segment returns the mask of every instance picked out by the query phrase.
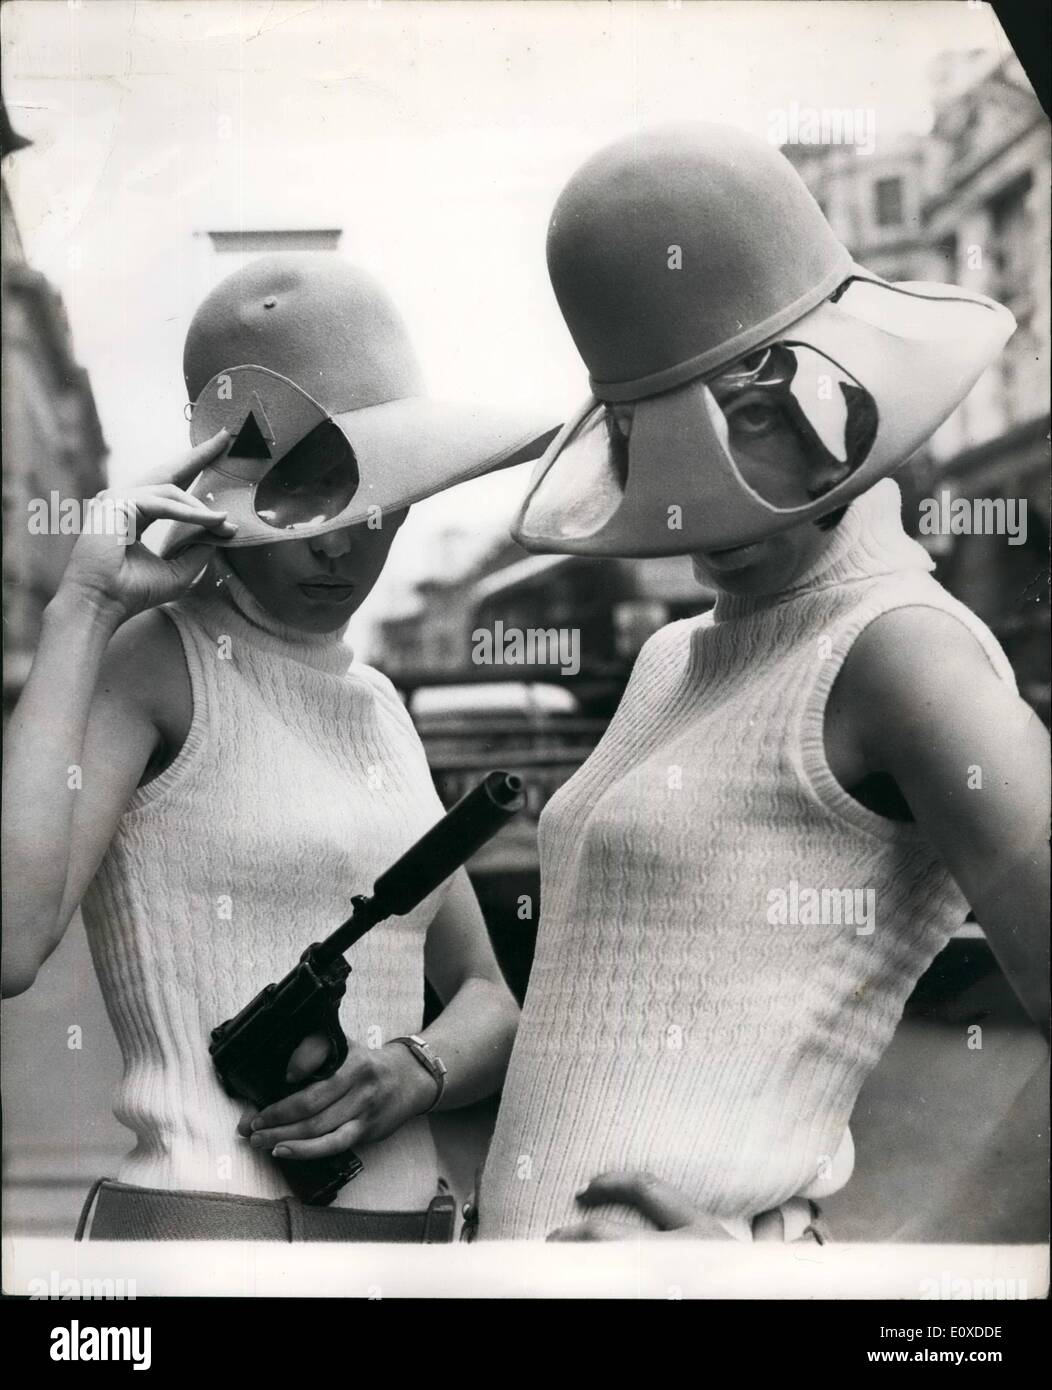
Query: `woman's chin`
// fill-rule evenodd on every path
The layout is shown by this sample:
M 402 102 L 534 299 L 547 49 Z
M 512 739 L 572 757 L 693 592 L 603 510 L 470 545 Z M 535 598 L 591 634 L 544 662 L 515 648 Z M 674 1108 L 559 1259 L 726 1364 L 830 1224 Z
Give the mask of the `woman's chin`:
M 311 633 L 328 633 L 342 629 L 359 606 L 359 602 L 351 602 L 345 604 L 321 607 L 310 611 L 299 610 L 289 624 Z
M 730 594 L 746 597 L 760 597 L 777 594 L 792 585 L 814 562 L 817 556 L 829 543 L 830 536 L 809 523 L 775 535 L 763 541 L 723 551 L 696 553 L 692 558 L 695 576 L 699 583 Z
M 308 599 L 297 598 L 292 601 L 285 594 L 279 599 L 272 597 L 269 602 L 264 597 L 257 598 L 270 617 L 287 628 L 310 634 L 322 634 L 342 629 L 363 600 L 356 594 L 351 600 L 344 602 L 315 602 Z
M 760 567 L 751 567 L 731 572 L 711 573 L 708 583 L 713 587 L 726 593 L 744 597 L 760 597 L 776 593 L 783 586 L 778 575 L 774 575 Z
M 692 557 L 695 578 L 702 585 L 732 594 L 746 596 L 759 596 L 777 591 L 784 582 L 789 568 L 785 562 L 788 557 L 770 553 L 767 545 L 743 548 L 742 554 L 733 556 L 733 563 L 729 553 L 719 553 L 713 556 L 699 555 Z

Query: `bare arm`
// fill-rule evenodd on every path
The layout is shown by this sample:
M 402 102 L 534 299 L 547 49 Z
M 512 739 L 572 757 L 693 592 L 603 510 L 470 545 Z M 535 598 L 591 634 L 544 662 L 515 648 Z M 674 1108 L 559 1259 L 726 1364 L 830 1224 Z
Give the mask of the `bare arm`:
M 48 607 L 33 667 L 7 733 L 3 798 L 3 994 L 18 994 L 30 986 L 43 962 L 56 949 L 156 745 L 157 730 L 124 679 L 131 646 L 123 634 L 110 645 L 115 631 L 113 617 L 77 595 L 61 593 Z
M 1012 987 L 1038 1025 L 1048 1028 L 1049 806 L 1047 733 L 1031 709 L 996 675 L 978 643 L 962 624 L 940 611 L 919 608 L 894 611 L 878 619 L 858 637 L 837 681 L 852 712 L 867 769 L 892 775 L 917 821 L 940 854 L 967 899 Z
M 203 565 L 208 547 L 195 547 L 173 562 L 159 559 L 138 541 L 128 544 L 117 535 L 88 532 L 78 539 L 58 592 L 46 611 L 39 646 L 24 690 L 11 719 L 5 743 L 2 846 L 3 868 L 3 994 L 16 994 L 28 988 L 62 936 L 113 835 L 114 829 L 158 742 L 156 681 L 139 649 L 158 642 L 163 617 L 144 611 L 183 592 Z M 127 496 L 136 528 L 162 518 L 191 519 L 219 530 L 226 525 L 222 516 L 163 480 L 132 490 Z M 190 477 L 224 446 L 225 435 L 192 452 L 161 477 Z
M 442 1012 L 422 1034 L 450 1069 L 439 1109 L 450 1109 L 484 1098 L 498 1089 L 503 1081 L 520 1013 L 497 963 L 480 908 L 465 871 L 461 870 L 454 878 L 442 907 L 430 927 L 426 943 L 425 972 L 445 1006 Z

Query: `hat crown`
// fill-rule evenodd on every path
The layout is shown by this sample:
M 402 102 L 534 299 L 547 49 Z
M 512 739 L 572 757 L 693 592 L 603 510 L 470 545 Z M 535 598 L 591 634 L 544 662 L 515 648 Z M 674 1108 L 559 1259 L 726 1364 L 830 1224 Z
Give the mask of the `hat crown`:
M 190 324 L 184 350 L 184 377 L 191 402 L 196 400 L 204 386 L 216 375 L 237 365 L 263 366 L 295 383 L 332 415 L 421 394 L 424 381 L 403 320 L 387 294 L 365 271 L 330 253 L 285 253 L 258 258 L 223 280 L 203 301 Z
M 598 152 L 575 172 L 558 199 L 550 222 L 547 246 L 549 273 L 562 312 L 598 394 L 614 400 L 663 391 L 732 360 L 819 304 L 850 272 L 851 260 L 792 164 L 770 143 L 731 127 L 697 123 L 667 127 L 621 139 Z

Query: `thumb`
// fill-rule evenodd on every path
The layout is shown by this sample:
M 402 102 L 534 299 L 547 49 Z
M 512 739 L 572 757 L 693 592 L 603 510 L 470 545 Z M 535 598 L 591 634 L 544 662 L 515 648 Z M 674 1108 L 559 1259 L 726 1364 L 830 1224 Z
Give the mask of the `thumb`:
M 326 1039 L 318 1033 L 307 1036 L 294 1051 L 290 1059 L 286 1074 L 286 1080 L 291 1083 L 303 1080 L 316 1071 L 324 1062 L 329 1054 L 329 1045 Z
M 214 547 L 203 543 L 195 543 L 179 553 L 176 557 L 167 562 L 174 581 L 183 586 L 188 586 L 199 577 L 210 562 Z

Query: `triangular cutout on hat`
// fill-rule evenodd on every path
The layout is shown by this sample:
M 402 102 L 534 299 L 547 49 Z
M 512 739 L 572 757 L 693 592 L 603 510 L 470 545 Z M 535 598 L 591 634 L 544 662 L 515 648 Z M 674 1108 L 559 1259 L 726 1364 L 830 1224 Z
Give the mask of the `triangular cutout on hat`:
M 228 456 L 268 459 L 272 458 L 272 452 L 261 430 L 254 411 L 250 411 L 228 451 Z

